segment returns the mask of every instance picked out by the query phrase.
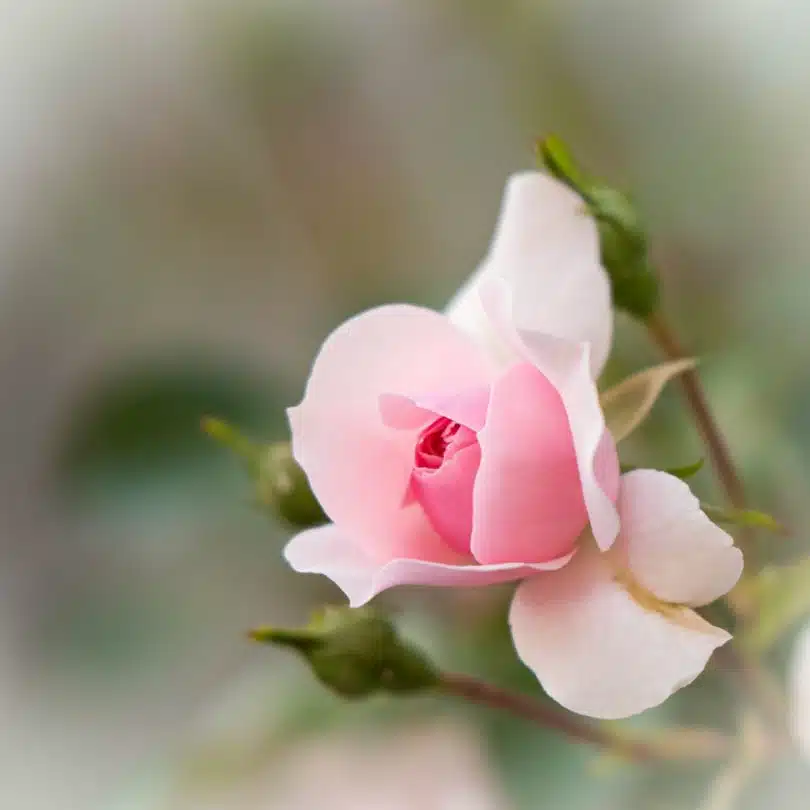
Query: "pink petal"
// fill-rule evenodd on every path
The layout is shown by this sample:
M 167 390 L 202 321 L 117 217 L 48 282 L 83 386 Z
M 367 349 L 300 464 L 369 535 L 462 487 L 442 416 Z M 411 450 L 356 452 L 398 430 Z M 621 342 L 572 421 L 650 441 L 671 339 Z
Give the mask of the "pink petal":
M 458 553 L 468 555 L 470 551 L 473 520 L 473 488 L 481 457 L 479 444 L 475 442 L 460 449 L 450 458 L 446 458 L 438 469 L 428 471 L 415 469 L 411 481 L 411 494 L 424 510 L 429 521 L 438 534 Z
M 487 566 L 439 563 L 412 559 L 395 559 L 383 564 L 376 563 L 334 525 L 330 524 L 301 532 L 291 539 L 284 550 L 284 556 L 294 570 L 304 573 L 317 573 L 325 575 L 343 590 L 353 608 L 364 604 L 380 592 L 399 585 L 422 585 L 452 587 L 475 587 L 516 580 L 544 571 L 554 570 L 563 566 L 571 559 L 571 555 L 542 564 L 526 565 L 515 563 Z
M 498 345 L 496 336 L 488 328 L 474 290 L 480 279 L 497 276 L 508 283 L 515 297 L 515 324 L 518 328 L 538 331 L 552 336 L 591 344 L 591 373 L 597 378 L 609 353 L 612 335 L 613 317 L 608 276 L 601 265 L 599 239 L 596 225 L 579 196 L 554 178 L 538 172 L 528 172 L 512 176 L 506 188 L 499 221 L 489 254 L 482 267 L 449 305 L 447 313 L 456 323 L 487 344 Z
M 484 426 L 489 400 L 489 386 L 470 390 L 441 395 L 427 394 L 412 397 L 389 393 L 381 395 L 379 403 L 381 415 L 385 424 L 398 429 L 419 429 L 427 425 L 438 416 L 446 417 L 475 431 L 480 430 Z
M 449 551 L 434 532 L 425 530 L 426 521 L 399 515 L 411 471 L 414 433 L 386 427 L 380 413 L 380 395 L 389 392 L 413 395 L 428 392 L 448 394 L 485 387 L 488 381 L 484 361 L 476 347 L 443 316 L 426 309 L 401 305 L 372 309 L 345 322 L 327 338 L 314 364 L 301 405 L 289 410 L 294 455 L 307 474 L 314 492 L 329 516 L 378 559 L 408 551 L 422 557 L 446 562 Z
M 571 551 L 578 537 L 588 522 L 571 434 L 562 400 L 554 387 L 533 365 L 523 363 L 514 366 L 493 383 L 486 423 L 478 435 L 481 452 L 481 464 L 475 480 L 471 550 L 480 563 L 537 562 L 556 558 Z
M 622 530 L 617 545 L 625 557 L 627 566 L 637 582 L 662 600 L 694 606 L 705 605 L 724 595 L 735 585 L 743 570 L 743 557 L 730 535 L 711 522 L 701 510 L 699 501 L 684 482 L 666 473 L 652 470 L 637 470 L 622 476 L 619 503 Z
M 385 394 L 380 397 L 380 411 L 385 424 L 398 429 L 426 429 L 441 416 L 463 426 L 447 450 L 443 462 L 438 469 L 425 470 L 415 466 L 412 471 L 410 487 L 402 504 L 407 505 L 416 501 L 421 505 L 430 524 L 444 541 L 456 552 L 469 556 L 472 524 L 473 486 L 480 460 L 480 451 L 475 434 L 484 424 L 488 407 L 489 389 L 485 387 L 446 395 L 424 395 L 419 397 Z M 458 440 L 466 434 L 468 440 L 460 445 Z M 459 447 L 465 443 L 469 445 L 459 451 Z
M 568 566 L 551 574 L 541 574 L 519 585 L 509 613 L 514 644 L 521 659 L 535 674 L 545 690 L 554 699 L 573 712 L 597 718 L 612 719 L 634 715 L 659 704 L 677 690 L 692 682 L 701 673 L 713 651 L 731 638 L 726 632 L 714 627 L 687 608 L 673 609 L 668 618 L 638 604 L 616 580 L 605 555 L 592 550 L 582 550 Z
M 619 520 L 614 503 L 618 493 L 618 462 L 613 441 L 607 432 L 597 390 L 590 373 L 588 346 L 526 330 L 514 330 L 511 317 L 511 292 L 502 281 L 491 279 L 480 287 L 482 305 L 501 335 L 535 366 L 558 391 L 566 411 L 575 450 L 583 495 L 593 533 L 599 547 L 604 550 L 610 547 L 618 534 Z

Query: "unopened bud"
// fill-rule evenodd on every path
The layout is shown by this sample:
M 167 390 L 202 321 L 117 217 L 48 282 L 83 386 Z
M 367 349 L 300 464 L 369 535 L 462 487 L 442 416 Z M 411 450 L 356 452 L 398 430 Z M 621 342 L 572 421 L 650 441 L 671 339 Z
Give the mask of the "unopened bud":
M 406 693 L 419 691 L 435 687 L 439 681 L 438 672 L 423 654 L 402 640 L 389 620 L 371 609 L 326 608 L 304 628 L 294 630 L 270 628 L 261 628 L 251 631 L 250 636 L 257 641 L 295 649 L 309 664 L 314 674 L 326 687 L 347 698 L 365 697 L 378 692 Z
M 581 171 L 567 147 L 560 139 L 550 136 L 537 143 L 538 158 L 548 172 L 580 195 L 599 228 L 602 263 L 610 278 L 614 305 L 634 316 L 643 320 L 649 317 L 658 306 L 658 283 L 656 274 L 649 262 L 646 234 L 635 206 L 626 194 L 591 178 Z
M 295 526 L 304 528 L 324 523 L 327 519 L 320 505 L 312 492 L 305 474 L 293 457 L 289 442 L 280 442 L 265 444 L 255 442 L 247 438 L 225 421 L 206 417 L 202 422 L 202 428 L 207 434 L 234 453 L 244 464 L 255 485 L 255 500 L 260 506 Z

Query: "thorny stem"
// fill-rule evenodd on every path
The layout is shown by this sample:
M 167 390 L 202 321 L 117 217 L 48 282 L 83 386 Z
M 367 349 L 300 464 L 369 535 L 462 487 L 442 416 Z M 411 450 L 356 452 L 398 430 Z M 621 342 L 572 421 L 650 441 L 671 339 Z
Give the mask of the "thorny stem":
M 643 739 L 627 736 L 605 726 L 587 721 L 525 695 L 509 691 L 467 675 L 444 673 L 440 679 L 439 689 L 446 694 L 492 708 L 501 709 L 544 728 L 558 731 L 573 741 L 595 745 L 613 754 L 638 762 L 685 760 L 685 761 L 726 759 L 730 751 L 730 740 L 720 732 L 712 729 L 678 729 L 662 733 L 654 739 Z

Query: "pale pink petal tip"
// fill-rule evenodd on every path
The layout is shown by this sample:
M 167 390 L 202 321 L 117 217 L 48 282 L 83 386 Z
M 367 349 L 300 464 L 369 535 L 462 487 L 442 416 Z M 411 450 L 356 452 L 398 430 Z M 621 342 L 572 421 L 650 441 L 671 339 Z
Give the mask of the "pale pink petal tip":
M 301 573 L 317 573 L 328 577 L 346 594 L 352 607 L 357 607 L 367 602 L 380 592 L 399 585 L 416 585 L 454 587 L 477 587 L 521 579 L 539 572 L 555 570 L 567 565 L 573 554 L 541 564 L 528 565 L 517 563 L 490 565 L 456 565 L 416 559 L 392 559 L 383 563 L 372 561 L 335 526 L 330 524 L 301 532 L 292 538 L 284 549 L 285 558 L 293 569 Z
M 628 568 L 638 583 L 663 601 L 697 607 L 708 604 L 725 595 L 737 582 L 743 570 L 743 556 L 730 535 L 712 522 L 701 510 L 699 501 L 684 482 L 667 473 L 651 470 L 637 470 L 622 476 L 619 506 L 621 518 L 621 546 Z

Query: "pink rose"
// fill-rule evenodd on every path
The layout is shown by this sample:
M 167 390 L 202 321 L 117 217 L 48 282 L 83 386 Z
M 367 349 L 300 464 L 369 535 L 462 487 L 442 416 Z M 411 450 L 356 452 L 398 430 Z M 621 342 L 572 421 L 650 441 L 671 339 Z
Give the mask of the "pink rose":
M 302 403 L 289 411 L 294 454 L 332 523 L 295 536 L 284 553 L 295 570 L 326 574 L 344 590 L 353 606 L 362 604 L 384 589 L 403 584 L 470 586 L 520 579 L 510 617 L 516 649 L 552 697 L 572 710 L 598 717 L 622 717 L 655 705 L 699 674 L 713 650 L 729 638 L 688 609 L 724 595 L 741 574 L 742 561 L 729 536 L 706 519 L 690 490 L 677 478 L 648 469 L 620 477 L 615 441 L 606 424 L 595 381 L 609 351 L 613 325 L 608 280 L 599 260 L 598 231 L 576 195 L 544 174 L 528 173 L 511 179 L 490 255 L 445 315 L 406 305 L 379 307 L 348 320 L 326 340 L 314 364 Z

